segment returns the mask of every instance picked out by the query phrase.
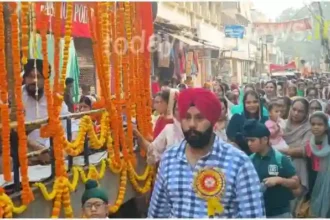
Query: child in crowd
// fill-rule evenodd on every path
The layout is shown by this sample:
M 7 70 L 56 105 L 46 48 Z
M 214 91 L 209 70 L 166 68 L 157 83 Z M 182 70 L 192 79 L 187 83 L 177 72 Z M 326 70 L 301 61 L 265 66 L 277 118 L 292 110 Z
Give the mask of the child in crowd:
M 271 101 L 268 106 L 269 116 L 269 120 L 267 120 L 265 124 L 268 129 L 270 132 L 270 142 L 272 146 L 273 147 L 278 150 L 284 150 L 288 148 L 288 146 L 284 140 L 283 137 L 283 131 L 280 125 L 280 116 L 282 108 L 281 104 L 279 102 L 275 101 Z
M 312 133 L 311 137 L 307 145 L 305 150 L 305 154 L 309 159 L 310 164 L 309 171 L 309 192 L 307 196 L 310 200 L 311 213 L 313 217 L 320 218 L 330 218 L 330 198 L 329 194 L 330 178 L 329 168 L 330 164 L 330 128 L 328 124 L 328 119 L 327 115 L 320 111 L 313 113 L 310 118 L 311 129 Z
M 254 119 L 248 119 L 243 126 L 243 134 L 247 141 L 249 148 L 253 153 L 250 157 L 253 164 L 259 177 L 262 187 L 267 218 L 292 218 L 290 207 L 290 203 L 294 198 L 294 191 L 300 188 L 299 180 L 294 167 L 290 159 L 272 147 L 269 142 L 270 136 L 270 132 L 264 124 Z

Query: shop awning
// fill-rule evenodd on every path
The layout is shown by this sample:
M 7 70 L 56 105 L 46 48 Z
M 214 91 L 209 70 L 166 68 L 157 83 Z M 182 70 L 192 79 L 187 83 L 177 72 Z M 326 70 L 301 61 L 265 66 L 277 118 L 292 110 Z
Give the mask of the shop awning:
M 194 47 L 200 49 L 210 49 L 217 50 L 220 48 L 216 46 L 211 44 L 212 43 L 206 42 L 208 43 L 201 43 L 194 40 L 190 39 L 186 37 L 181 36 L 176 34 L 169 34 L 173 37 L 187 44 L 192 47 Z
M 184 43 L 188 44 L 190 46 L 201 47 L 205 46 L 203 44 L 195 41 L 191 39 L 178 35 L 174 34 L 169 34 L 173 37 L 183 42 Z

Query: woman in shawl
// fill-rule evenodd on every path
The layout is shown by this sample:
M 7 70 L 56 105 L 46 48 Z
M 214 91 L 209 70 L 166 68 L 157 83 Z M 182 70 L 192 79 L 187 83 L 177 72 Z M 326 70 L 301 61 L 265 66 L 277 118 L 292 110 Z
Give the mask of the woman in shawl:
M 269 103 L 273 98 L 277 97 L 277 86 L 276 82 L 272 81 L 268 81 L 265 86 L 265 93 L 266 93 L 264 97 L 267 103 Z
M 314 99 L 310 101 L 309 104 L 309 113 L 311 116 L 314 112 L 319 111 L 324 111 L 325 107 L 325 105 L 321 100 L 317 99 Z
M 308 182 L 308 175 L 306 163 L 306 159 L 300 158 L 300 155 L 295 153 L 297 148 L 302 149 L 305 145 L 311 134 L 310 124 L 308 120 L 309 116 L 309 104 L 307 100 L 303 98 L 299 98 L 293 101 L 286 127 L 284 130 L 284 135 L 283 137 L 290 149 L 280 150 L 285 154 L 291 157 L 293 160 L 294 165 L 296 169 L 297 174 L 301 181 L 301 183 L 305 190 L 308 190 L 309 185 Z
M 176 103 L 176 101 L 174 101 L 172 112 L 173 114 L 173 119 L 174 123 L 172 124 L 167 124 L 165 127 L 155 139 L 151 142 L 150 142 L 143 137 L 137 129 L 134 129 L 134 134 L 138 139 L 138 141 L 141 147 L 145 148 L 148 153 L 147 156 L 147 163 L 152 165 L 158 163 L 160 159 L 162 154 L 167 148 L 176 143 L 179 142 L 184 139 L 184 137 L 179 120 L 178 113 L 178 109 Z
M 245 86 L 244 91 L 240 91 L 239 95 L 240 95 L 239 101 L 240 100 L 238 105 L 232 106 L 231 111 L 231 115 L 238 114 L 242 114 L 244 110 L 243 100 L 244 96 L 245 93 L 252 90 L 253 91 L 255 91 L 255 89 L 253 85 L 251 84 L 249 84 Z M 262 113 L 264 116 L 268 116 L 268 114 L 267 107 L 266 109 L 263 105 L 262 109 Z
M 243 120 L 243 125 L 246 119 L 255 119 L 260 121 L 263 123 L 268 120 L 268 113 L 265 117 L 263 109 L 265 108 L 264 107 L 262 102 L 257 92 L 253 90 L 251 90 L 246 92 L 243 98 L 242 105 L 243 109 L 242 113 L 236 113 L 241 115 L 244 121 Z
M 258 120 L 264 124 L 268 119 L 268 117 L 263 115 L 263 106 L 259 96 L 256 91 L 252 90 L 247 91 L 243 98 L 243 114 L 234 114 L 230 120 L 226 131 L 227 133 L 228 141 L 232 143 L 239 148 L 249 156 L 251 152 L 246 141 L 242 135 L 243 127 L 244 123 L 249 119 L 254 119 Z
M 155 123 L 153 137 L 154 139 L 158 136 L 167 124 L 172 124 L 173 122 L 173 116 L 172 114 L 173 110 L 174 100 L 177 95 L 179 91 L 175 89 L 168 89 L 170 90 L 165 90 L 157 94 L 155 98 L 155 108 L 156 110 L 159 114 L 160 115 Z

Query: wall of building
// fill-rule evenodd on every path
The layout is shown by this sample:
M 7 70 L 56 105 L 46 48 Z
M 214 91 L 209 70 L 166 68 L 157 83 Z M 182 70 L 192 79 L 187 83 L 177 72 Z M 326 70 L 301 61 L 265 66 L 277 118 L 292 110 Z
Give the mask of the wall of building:
M 80 75 L 79 84 L 81 85 L 85 84 L 86 85 L 95 87 L 96 85 L 96 72 L 94 66 L 94 61 L 92 45 L 91 39 L 85 38 L 74 38 L 74 43 L 78 59 L 78 62 L 80 70 Z

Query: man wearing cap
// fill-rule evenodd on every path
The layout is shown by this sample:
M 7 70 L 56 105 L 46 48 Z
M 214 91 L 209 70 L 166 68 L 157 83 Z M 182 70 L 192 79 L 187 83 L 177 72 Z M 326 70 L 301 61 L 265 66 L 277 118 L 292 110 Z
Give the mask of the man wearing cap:
M 161 160 L 149 208 L 148 217 L 153 218 L 206 218 L 210 217 L 221 218 L 260 218 L 265 217 L 261 190 L 258 176 L 248 156 L 238 149 L 229 144 L 224 142 L 213 133 L 213 127 L 220 116 L 221 112 L 221 104 L 215 94 L 210 91 L 200 88 L 189 88 L 181 92 L 178 98 L 178 107 L 181 125 L 185 140 L 180 143 L 174 145 L 165 152 Z
M 290 159 L 271 147 L 269 141 L 270 133 L 266 126 L 258 121 L 253 119 L 251 119 L 246 121 L 243 127 L 243 134 L 247 140 L 250 149 L 253 153 L 250 157 L 257 171 L 261 184 L 264 195 L 266 214 L 267 218 L 292 218 L 290 211 L 290 201 L 294 199 L 293 191 L 299 189 L 299 181 L 294 167 Z
M 98 187 L 98 183 L 94 180 L 88 180 L 85 185 L 85 190 L 82 196 L 81 200 L 82 204 L 83 216 L 85 218 L 107 218 L 109 214 L 109 210 L 108 203 L 109 201 L 107 193 L 102 189 Z

